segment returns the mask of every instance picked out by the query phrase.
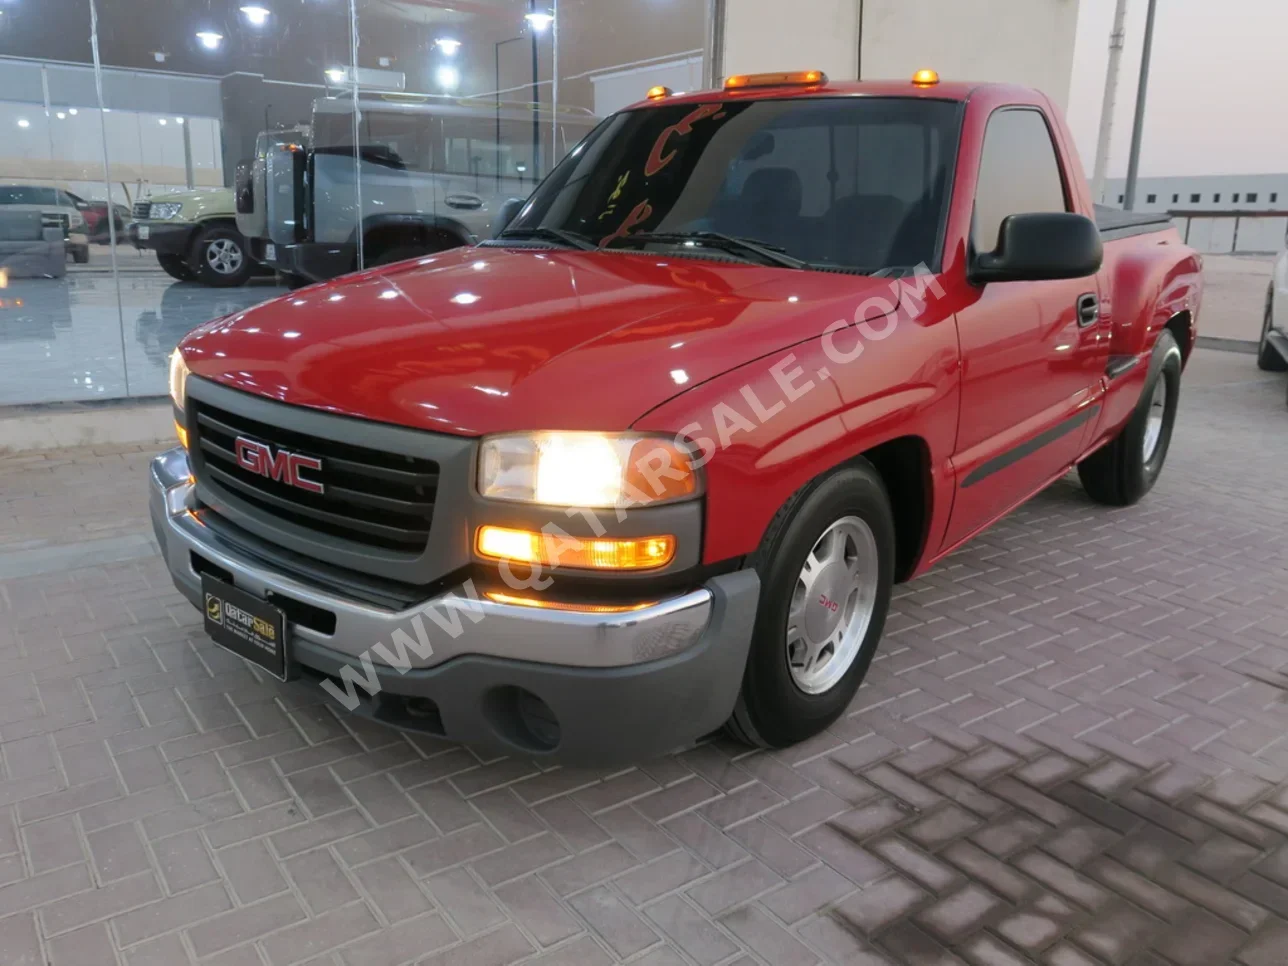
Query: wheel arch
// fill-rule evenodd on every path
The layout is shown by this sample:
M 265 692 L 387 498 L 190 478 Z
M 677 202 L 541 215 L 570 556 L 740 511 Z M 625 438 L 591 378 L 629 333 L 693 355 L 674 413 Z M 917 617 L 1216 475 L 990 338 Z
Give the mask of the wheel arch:
M 926 552 L 934 497 L 931 469 L 930 447 L 921 436 L 908 435 L 894 438 L 869 449 L 861 454 L 876 470 L 884 483 L 893 513 L 896 544 L 895 583 L 905 582 L 915 573 Z
M 1181 351 L 1183 365 L 1187 363 L 1194 346 L 1194 326 L 1192 313 L 1187 309 L 1173 314 L 1164 325 L 1165 330 L 1171 332 Z
M 389 213 L 367 216 L 362 225 L 364 254 L 368 261 L 379 253 L 396 247 L 422 245 L 429 247 L 435 240 L 452 243 L 442 245 L 438 251 L 470 244 L 473 235 L 464 224 L 455 219 L 430 215 Z

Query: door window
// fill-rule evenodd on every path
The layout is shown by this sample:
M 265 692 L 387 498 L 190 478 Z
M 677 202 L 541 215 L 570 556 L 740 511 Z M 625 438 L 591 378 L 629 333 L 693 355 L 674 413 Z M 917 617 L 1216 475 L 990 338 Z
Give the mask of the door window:
M 993 252 L 998 245 L 1001 223 L 1013 214 L 1069 211 L 1059 162 L 1047 123 L 1039 111 L 1031 109 L 1005 109 L 992 114 L 986 129 L 975 202 L 973 233 L 974 248 L 979 252 Z

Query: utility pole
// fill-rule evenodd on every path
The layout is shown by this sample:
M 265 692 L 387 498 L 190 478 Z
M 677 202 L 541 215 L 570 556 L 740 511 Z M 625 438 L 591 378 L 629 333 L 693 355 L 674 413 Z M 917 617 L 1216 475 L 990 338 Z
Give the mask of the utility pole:
M 1134 210 L 1139 168 L 1140 155 L 1153 41 L 1157 0 L 1149 0 L 1147 14 L 1140 72 L 1126 184 L 1124 209 L 1128 211 Z
M 1125 19 L 1128 0 L 1117 0 L 1109 47 L 1109 57 L 1092 183 L 1093 201 L 1099 203 L 1104 191 L 1117 95 L 1121 60 L 1125 38 Z

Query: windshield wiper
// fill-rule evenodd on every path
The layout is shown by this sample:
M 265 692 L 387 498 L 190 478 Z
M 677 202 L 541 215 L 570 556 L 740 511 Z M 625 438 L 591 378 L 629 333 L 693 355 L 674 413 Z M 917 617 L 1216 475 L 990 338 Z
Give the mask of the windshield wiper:
M 542 239 L 558 242 L 568 247 L 586 251 L 592 251 L 597 250 L 597 246 L 586 237 L 570 231 L 544 226 L 528 228 L 507 229 L 498 234 L 499 239 L 513 238 L 520 239 L 528 238 L 533 239 Z
M 758 259 L 763 263 L 791 269 L 805 269 L 808 263 L 786 254 L 780 249 L 756 240 L 741 238 L 711 231 L 690 231 L 686 232 L 640 232 L 614 239 L 613 244 L 630 241 L 672 243 L 694 242 L 721 249 L 733 254 Z

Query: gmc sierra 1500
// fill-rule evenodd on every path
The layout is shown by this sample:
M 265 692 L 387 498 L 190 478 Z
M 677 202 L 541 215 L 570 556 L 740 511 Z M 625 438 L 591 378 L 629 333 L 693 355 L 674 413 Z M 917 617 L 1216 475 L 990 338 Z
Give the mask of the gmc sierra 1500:
M 1201 295 L 1200 261 L 1165 220 L 1095 212 L 1065 123 L 1043 94 L 1018 87 L 941 82 L 929 71 L 908 82 L 832 83 L 816 72 L 731 77 L 720 91 L 673 96 L 664 90 L 604 121 L 550 173 L 498 240 L 350 275 L 217 320 L 193 332 L 174 354 L 170 378 L 182 446 L 157 457 L 151 472 L 152 520 L 177 587 L 201 609 L 214 639 L 280 677 L 330 682 L 362 714 L 402 727 L 533 756 L 600 764 L 661 753 L 724 726 L 758 746 L 785 746 L 816 734 L 846 712 L 878 646 L 894 583 L 909 579 L 1075 466 L 1093 500 L 1130 505 L 1154 485 L 1166 456 Z M 429 612 L 457 618 L 431 647 L 377 651 Z M 543 564 L 542 589 L 517 589 L 503 578 Z M 641 487 L 658 452 L 669 466 L 658 487 Z M 577 545 L 568 556 L 549 539 L 551 521 Z

